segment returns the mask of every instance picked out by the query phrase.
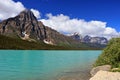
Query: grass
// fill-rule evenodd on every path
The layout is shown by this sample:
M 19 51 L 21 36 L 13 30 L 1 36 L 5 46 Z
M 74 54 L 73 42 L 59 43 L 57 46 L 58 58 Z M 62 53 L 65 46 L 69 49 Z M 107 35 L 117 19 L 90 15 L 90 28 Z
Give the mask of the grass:
M 6 50 L 10 49 L 11 50 L 98 50 L 102 48 L 87 47 L 82 47 L 78 48 L 65 45 L 60 46 L 50 45 L 46 44 L 41 41 L 34 42 L 30 42 L 28 41 L 22 40 L 19 38 L 14 38 L 8 37 L 1 35 L 0 36 L 0 47 L 1 51 L 2 49 Z
M 0 49 L 9 49 L 22 50 L 48 50 L 49 49 L 50 50 L 57 49 L 55 50 L 64 49 L 62 50 L 66 49 L 67 49 L 67 48 L 59 46 L 56 46 L 48 45 L 44 43 L 39 41 L 40 42 L 31 42 L 19 39 L 14 38 L 16 39 L 13 38 L 0 35 Z

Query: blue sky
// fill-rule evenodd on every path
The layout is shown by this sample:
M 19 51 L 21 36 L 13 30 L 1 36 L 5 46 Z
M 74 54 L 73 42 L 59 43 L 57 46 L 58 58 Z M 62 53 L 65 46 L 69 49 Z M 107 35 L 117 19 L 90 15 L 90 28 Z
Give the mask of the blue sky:
M 19 1 L 23 3 L 25 7 L 30 8 L 28 9 L 33 8 L 34 8 L 40 11 L 42 15 L 43 19 L 46 13 L 52 13 L 54 15 L 61 14 L 62 12 L 62 14 L 70 16 L 70 18 L 75 18 L 84 19 L 88 21 L 93 20 L 103 21 L 107 22 L 107 25 L 112 27 L 116 28 L 117 31 L 120 31 L 120 1 L 118 0 L 13 0 L 15 1 Z

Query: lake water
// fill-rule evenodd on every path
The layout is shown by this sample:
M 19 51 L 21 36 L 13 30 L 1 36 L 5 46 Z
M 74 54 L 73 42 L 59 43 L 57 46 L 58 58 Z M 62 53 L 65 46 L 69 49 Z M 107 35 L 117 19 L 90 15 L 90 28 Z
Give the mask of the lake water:
M 91 66 L 97 58 L 101 53 L 103 51 L 55 51 L 39 50 L 41 51 L 33 50 L 1 50 L 0 53 L 0 80 L 58 80 L 58 78 L 65 77 L 67 76 L 68 77 L 71 75 L 75 75 L 75 77 L 78 73 L 79 75 L 83 73 L 91 68 Z

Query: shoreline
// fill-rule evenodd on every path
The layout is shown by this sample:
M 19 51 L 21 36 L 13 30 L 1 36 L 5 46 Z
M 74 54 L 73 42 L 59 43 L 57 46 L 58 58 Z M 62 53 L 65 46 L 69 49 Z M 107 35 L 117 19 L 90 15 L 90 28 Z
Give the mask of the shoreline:
M 67 72 L 63 75 L 56 80 L 89 80 L 91 78 L 90 71 L 92 69 L 86 69 L 88 70 L 79 71 Z

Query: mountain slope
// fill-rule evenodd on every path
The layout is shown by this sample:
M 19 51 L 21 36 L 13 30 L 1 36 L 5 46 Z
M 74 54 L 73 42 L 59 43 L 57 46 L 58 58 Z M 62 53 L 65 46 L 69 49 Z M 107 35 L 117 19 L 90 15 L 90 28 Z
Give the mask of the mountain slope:
M 32 42 L 20 39 L 8 37 L 6 36 L 0 35 L 0 49 L 5 49 L 9 50 L 7 49 L 11 50 L 15 49 L 13 50 L 89 50 L 87 49 L 92 50 L 97 50 L 101 48 L 95 48 L 91 47 L 87 48 L 86 47 L 78 48 L 73 47 L 61 46 L 52 45 L 46 44 L 42 42 Z
M 0 35 L 0 49 L 13 49 L 26 50 L 49 50 L 47 49 L 52 50 L 65 50 L 63 49 L 67 50 L 71 48 L 69 48 L 59 46 L 49 45 L 42 42 L 30 42 L 28 41 L 15 38 L 8 37 L 6 36 Z

